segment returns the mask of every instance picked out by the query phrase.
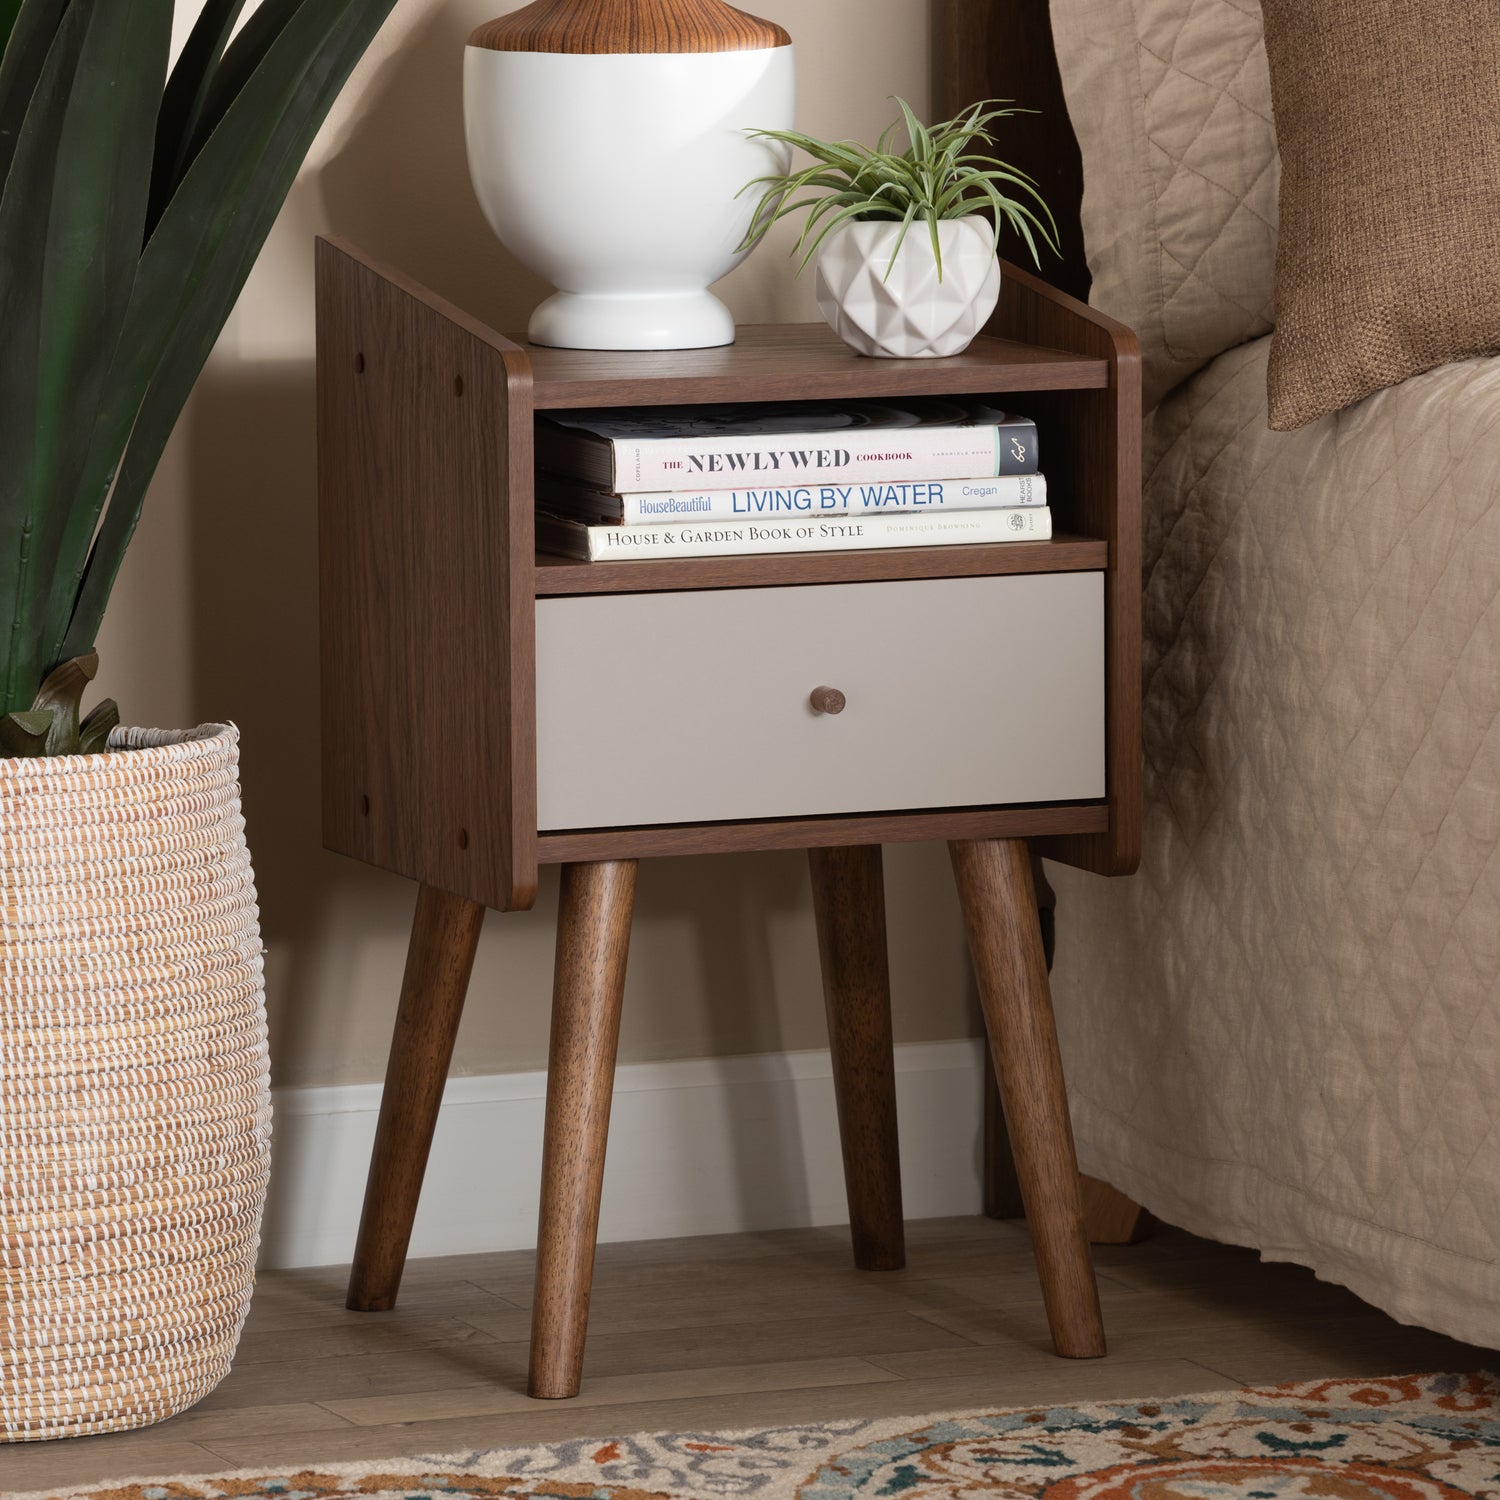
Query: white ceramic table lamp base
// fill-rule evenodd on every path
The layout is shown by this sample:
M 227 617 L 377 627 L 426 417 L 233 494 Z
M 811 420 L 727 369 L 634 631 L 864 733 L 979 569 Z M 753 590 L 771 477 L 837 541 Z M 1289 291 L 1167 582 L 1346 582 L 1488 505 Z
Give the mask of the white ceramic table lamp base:
M 602 47 L 597 5 L 583 34 L 558 0 L 545 0 L 477 31 L 466 49 L 464 91 L 468 157 L 474 189 L 489 223 L 508 251 L 559 288 L 531 316 L 529 338 L 545 345 L 608 349 L 669 349 L 733 343 L 734 318 L 707 287 L 737 265 L 758 192 L 736 196 L 752 178 L 785 169 L 785 147 L 749 138 L 752 127 L 789 128 L 794 116 L 794 63 L 791 45 L 706 47 L 785 33 L 727 7 L 683 0 L 693 27 L 668 0 L 611 0 L 614 51 Z M 687 36 L 700 50 L 632 50 L 636 42 L 657 46 Z M 725 11 L 730 35 L 704 37 L 701 24 Z M 525 18 L 540 9 L 546 13 L 528 27 Z

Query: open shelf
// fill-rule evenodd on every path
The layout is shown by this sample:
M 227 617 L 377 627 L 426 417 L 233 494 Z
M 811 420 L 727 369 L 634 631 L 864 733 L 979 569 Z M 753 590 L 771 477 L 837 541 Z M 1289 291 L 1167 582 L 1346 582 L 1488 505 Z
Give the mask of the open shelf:
M 535 591 L 538 596 L 722 588 L 1101 570 L 1109 566 L 1107 541 L 1060 535 L 1048 541 L 918 547 L 839 552 L 776 553 L 614 562 L 586 562 L 544 553 L 536 554 Z
M 981 395 L 1104 390 L 1111 380 L 1108 360 L 982 335 L 963 354 L 942 359 L 894 360 L 859 356 L 824 324 L 741 326 L 735 344 L 709 349 L 650 352 L 571 350 L 523 344 L 531 368 L 533 409 L 787 400 L 876 400 L 925 395 Z M 1108 542 L 1062 533 L 1049 542 L 937 546 L 866 551 L 789 553 L 591 563 L 540 552 L 535 557 L 535 593 L 545 595 L 721 588 L 1093 570 L 1109 567 Z
M 1109 381 L 1109 361 L 982 335 L 962 354 L 941 359 L 889 359 L 860 356 L 823 324 L 741 326 L 734 344 L 715 348 L 653 352 L 556 349 L 527 343 L 523 336 L 515 336 L 531 364 L 534 409 L 787 400 L 894 398 L 915 395 L 974 394 L 1107 388 Z

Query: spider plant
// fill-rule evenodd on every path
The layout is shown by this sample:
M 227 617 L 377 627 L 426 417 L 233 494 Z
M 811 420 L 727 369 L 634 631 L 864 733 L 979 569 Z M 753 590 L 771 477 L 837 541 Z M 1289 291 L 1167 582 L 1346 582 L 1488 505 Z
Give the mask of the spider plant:
M 100 748 L 118 713 L 108 701 L 80 725 L 80 697 L 96 671 L 95 638 L 148 485 L 178 416 L 331 104 L 391 8 L 393 0 L 263 0 L 234 35 L 245 0 L 206 0 L 176 63 L 168 73 L 173 0 L 0 0 L 0 417 L 0 755 L 53 755 Z
M 797 131 L 757 130 L 753 137 L 778 141 L 810 154 L 814 162 L 803 169 L 756 178 L 741 191 L 763 188 L 741 249 L 755 245 L 779 219 L 806 210 L 807 218 L 792 253 L 803 252 L 798 271 L 805 267 L 830 233 L 853 221 L 898 221 L 901 226 L 886 273 L 887 279 L 909 230 L 919 219 L 926 224 L 938 272 L 943 277 L 938 222 L 990 211 L 996 249 L 1003 224 L 1012 226 L 1039 265 L 1038 236 L 1055 254 L 1058 250 L 1056 225 L 1032 177 L 974 147 L 976 142 L 994 145 L 991 123 L 1024 112 L 999 100 L 977 101 L 951 119 L 931 126 L 921 123 L 905 100 L 897 98 L 900 115 L 881 135 L 873 149 L 852 141 L 828 142 Z M 893 142 L 904 127 L 908 143 L 904 151 L 896 152 Z M 1007 195 L 1007 186 L 1022 196 Z

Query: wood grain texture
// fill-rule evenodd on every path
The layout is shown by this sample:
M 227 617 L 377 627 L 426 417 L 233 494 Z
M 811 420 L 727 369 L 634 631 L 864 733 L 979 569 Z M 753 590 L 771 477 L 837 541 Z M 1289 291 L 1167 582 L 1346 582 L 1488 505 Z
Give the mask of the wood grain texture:
M 809 850 L 809 860 L 854 1257 L 857 1267 L 873 1271 L 899 1270 L 905 1263 L 905 1255 L 890 992 L 881 847 L 877 844 Z
M 1013 806 L 721 823 L 571 831 L 539 835 L 537 856 L 544 865 L 576 860 L 633 858 L 943 840 L 959 837 L 1025 837 L 1102 833 L 1109 828 L 1109 809 L 1105 803 L 1092 802 L 1044 806 Z
M 1024 1218 L 1024 1209 L 992 1057 L 986 1052 L 984 1069 L 982 1129 L 982 1181 L 984 1212 L 993 1219 Z M 1050 976 L 1055 954 L 1055 893 L 1047 879 L 1042 860 L 1032 851 L 1032 877 L 1037 896 L 1038 918 L 1047 970 Z
M 998 1219 L 1024 1218 L 1025 1212 L 992 1057 L 987 1055 L 984 1072 L 983 1119 L 983 1203 L 986 1216 Z M 1080 1177 L 1085 1229 L 1091 1245 L 1128 1245 L 1137 1243 L 1151 1231 L 1155 1221 L 1144 1209 L 1106 1182 L 1082 1173 Z M 1033 854 L 1032 873 L 1037 896 L 1038 917 L 1047 971 L 1051 971 L 1054 959 L 1056 898 L 1040 860 Z
M 1076 351 L 1062 342 L 1039 348 L 1008 337 L 980 336 L 961 354 L 939 359 L 874 359 L 857 354 L 823 323 L 739 326 L 734 344 L 713 348 L 655 352 L 574 350 L 525 345 L 533 369 L 535 409 L 778 400 L 852 399 L 945 394 L 995 394 L 1036 390 L 1102 388 L 1110 381 L 1107 362 L 1098 353 Z
M 431 1145 L 485 910 L 482 905 L 425 885 L 418 894 L 355 1253 L 348 1286 L 346 1305 L 356 1311 L 386 1311 L 395 1305 Z
M 539 596 L 617 592 L 643 592 L 714 588 L 750 588 L 762 586 L 1102 570 L 1108 566 L 1109 550 L 1106 542 L 1062 534 L 1049 541 L 900 548 L 843 552 L 822 552 L 590 563 L 539 553 L 536 558 L 536 591 Z
M 323 830 L 326 847 L 501 910 L 529 906 L 536 896 L 530 376 L 525 354 L 463 313 L 338 241 L 319 240 L 317 250 L 317 348 Z
M 1495 1355 L 1396 1321 L 1301 1267 L 1261 1262 L 1254 1252 L 1165 1229 L 1147 1245 L 1100 1252 L 1114 1279 L 1102 1289 L 1117 1348 L 1108 1360 L 1077 1364 L 1050 1355 L 1024 1227 L 971 1217 L 910 1222 L 908 1269 L 877 1277 L 853 1269 L 842 1225 L 600 1245 L 590 1341 L 590 1377 L 576 1401 L 540 1405 L 524 1397 L 526 1318 L 510 1299 L 530 1288 L 530 1249 L 412 1261 L 398 1311 L 375 1319 L 341 1309 L 342 1267 L 260 1272 L 234 1367 L 213 1394 L 169 1423 L 111 1435 L 11 1446 L 0 1465 L 4 1490 L 54 1493 L 134 1475 L 318 1466 L 589 1438 L 597 1445 L 636 1431 L 702 1432 L 960 1409 L 1155 1397 L 1312 1377 L 1388 1375 L 1392 1370 L 1493 1370 Z
M 557 939 L 528 1391 L 532 1397 L 552 1399 L 576 1396 L 580 1385 L 637 867 L 634 860 L 568 864 L 562 871 Z
M 1110 558 L 1105 574 L 1107 779 L 1111 824 L 1108 834 L 1048 839 L 1037 847 L 1041 855 L 1103 874 L 1130 874 L 1139 864 L 1142 814 L 1141 749 L 1141 412 L 1139 343 L 1130 330 L 1017 268 L 1007 265 L 991 329 L 1019 339 L 1091 352 L 1106 361 L 1110 370 L 1109 390 L 1072 393 L 1039 393 L 1028 398 L 1026 408 L 1044 435 L 1039 441 L 1056 525 L 1064 531 L 1108 540 Z
M 1025 1219 L 1025 1210 L 1006 1124 L 993 1057 L 987 1051 L 984 1068 L 982 1119 L 982 1203 L 985 1216 L 995 1219 Z
M 784 28 L 731 7 L 722 0 L 537 0 L 532 4 L 479 26 L 469 37 L 469 45 L 493 50 L 575 54 L 724 52 L 787 46 L 792 40 Z
M 1081 1180 L 1085 1229 L 1092 1244 L 1125 1246 L 1137 1244 L 1149 1235 L 1155 1223 L 1153 1216 L 1132 1199 L 1105 1181 L 1084 1174 Z
M 932 0 L 934 115 L 947 118 L 975 101 L 990 98 L 1010 100 L 1035 114 L 1022 114 L 998 123 L 996 154 L 1032 175 L 1058 224 L 1061 257 L 1043 250 L 1039 276 L 1075 297 L 1087 298 L 1090 283 L 1079 217 L 1083 185 L 1081 155 L 1071 127 L 1054 50 L 1048 0 Z M 1026 253 L 1023 243 L 1008 229 L 1002 236 L 1002 252 L 1019 257 Z
M 1110 874 L 1134 869 L 1139 850 L 1139 366 L 1131 333 L 1013 267 L 1006 267 L 993 329 L 1016 337 L 978 340 L 970 354 L 943 361 L 860 360 L 824 327 L 752 328 L 730 349 L 646 355 L 534 350 L 542 390 L 627 404 L 668 400 L 959 391 L 1002 397 L 1029 388 L 1026 405 L 1053 435 L 1045 457 L 1061 536 L 1045 544 L 588 565 L 535 558 L 531 551 L 531 363 L 523 351 L 437 298 L 336 243 L 320 246 L 320 527 L 322 566 L 325 841 L 332 848 L 501 908 L 529 904 L 535 882 L 533 594 L 728 587 L 1097 568 L 1105 547 L 1110 828 L 1104 834 L 1072 824 L 1042 847 L 1048 855 Z M 391 736 L 390 723 L 447 724 L 456 707 L 457 723 L 430 735 Z M 751 848 L 743 834 L 712 834 L 704 847 Z M 677 836 L 651 836 L 653 853 L 684 847 Z M 476 369 L 448 377 L 460 355 Z
M 1106 1351 L 1098 1294 L 1083 1218 L 1077 1165 L 1032 879 L 1030 852 L 1023 840 L 961 839 L 950 842 L 951 856 L 1029 1227 L 1032 1235 L 1049 1326 L 1057 1353 L 1070 1358 L 1101 1357 Z
M 984 1078 L 982 1185 L 984 1214 L 993 1219 L 1025 1219 L 1025 1210 L 992 1060 L 988 1058 Z M 1086 1236 L 1092 1245 L 1126 1246 L 1138 1243 L 1150 1234 L 1156 1221 L 1144 1208 L 1103 1180 L 1080 1173 L 1082 1209 Z

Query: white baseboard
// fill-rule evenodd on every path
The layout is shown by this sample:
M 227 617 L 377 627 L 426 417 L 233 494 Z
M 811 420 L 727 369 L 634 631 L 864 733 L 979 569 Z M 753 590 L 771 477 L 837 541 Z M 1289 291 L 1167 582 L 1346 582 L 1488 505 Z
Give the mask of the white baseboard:
M 617 1071 L 600 1226 L 602 1240 L 629 1240 L 846 1222 L 847 1218 L 829 1055 L 825 1050 L 620 1066 Z M 411 1246 L 412 1256 L 429 1256 L 529 1247 L 534 1244 L 545 1092 L 545 1072 L 450 1078 L 442 1106 Z M 381 1094 L 380 1085 L 277 1090 L 271 1191 L 263 1236 L 262 1263 L 272 1268 L 342 1263 L 351 1259 Z M 914 1219 L 980 1211 L 981 1049 L 976 1040 L 898 1046 L 895 1050 L 905 1214 Z

